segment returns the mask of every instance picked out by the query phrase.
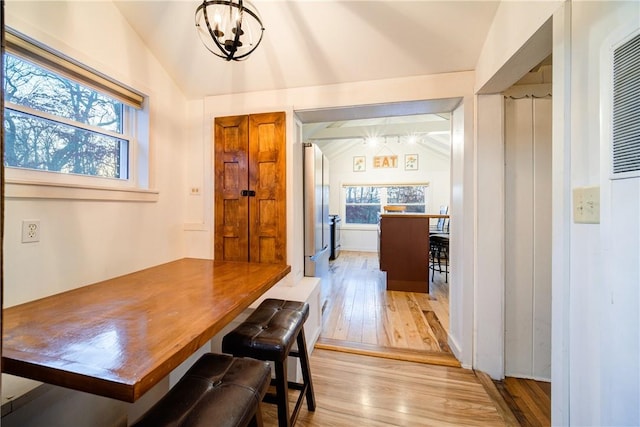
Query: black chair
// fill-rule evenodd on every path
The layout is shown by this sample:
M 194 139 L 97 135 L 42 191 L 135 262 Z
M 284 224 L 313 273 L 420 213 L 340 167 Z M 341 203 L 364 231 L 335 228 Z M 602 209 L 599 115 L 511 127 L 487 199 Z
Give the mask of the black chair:
M 439 218 L 437 228 L 434 232 L 430 233 L 429 239 L 430 247 L 429 268 L 431 271 L 431 280 L 433 281 L 436 270 L 439 273 L 445 273 L 445 283 L 448 283 L 449 263 L 449 230 L 450 222 L 449 218 Z M 441 208 L 441 214 L 447 214 L 443 213 Z
M 279 427 L 290 427 L 294 425 L 303 401 L 306 396 L 308 411 L 314 411 L 316 406 L 303 327 L 309 313 L 309 307 L 307 303 L 274 299 L 265 299 L 243 323 L 224 337 L 222 344 L 222 351 L 238 357 L 248 357 L 273 362 L 275 367 L 275 378 L 272 382 L 276 388 L 275 394 L 267 393 L 265 397 L 265 402 L 277 404 Z M 300 361 L 303 383 L 289 382 L 287 375 L 287 361 L 289 356 L 297 357 Z M 288 392 L 289 388 L 301 391 L 292 412 L 289 416 Z M 292 349 L 294 343 L 297 343 L 297 350 Z
M 445 273 L 445 283 L 448 283 L 449 263 L 449 235 L 430 235 L 430 257 L 429 268 L 432 272 L 431 279 L 433 281 L 436 270 L 439 273 Z
M 438 218 L 435 227 L 430 225 L 430 234 L 438 233 L 441 234 L 445 233 L 445 225 L 447 229 L 446 233 L 448 233 L 448 225 L 445 224 L 449 223 L 447 218 Z M 446 215 L 448 212 L 448 206 L 447 206 L 441 205 L 443 206 L 440 206 L 439 214 L 442 215 Z
M 246 358 L 237 358 L 226 355 L 207 353 L 197 361 L 166 395 L 162 398 L 135 423 L 133 427 L 263 427 L 260 404 L 267 391 L 271 376 L 271 369 L 268 363 Z

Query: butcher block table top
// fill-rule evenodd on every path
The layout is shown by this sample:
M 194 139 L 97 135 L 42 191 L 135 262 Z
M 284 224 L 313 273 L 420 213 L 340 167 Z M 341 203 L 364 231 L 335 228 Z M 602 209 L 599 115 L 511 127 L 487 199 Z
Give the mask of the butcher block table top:
M 284 265 L 219 261 L 185 258 L 13 307 L 4 310 L 3 329 L 2 372 L 133 403 L 208 341 L 227 324 L 264 293 L 290 272 L 290 266 Z

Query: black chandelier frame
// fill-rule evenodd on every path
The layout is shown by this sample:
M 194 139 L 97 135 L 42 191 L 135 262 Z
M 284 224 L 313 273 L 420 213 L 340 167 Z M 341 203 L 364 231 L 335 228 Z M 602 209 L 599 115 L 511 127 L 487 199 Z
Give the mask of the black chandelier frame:
M 229 0 L 204 0 L 198 7 L 195 12 L 196 18 L 196 26 L 201 27 L 197 20 L 198 14 L 201 10 L 204 18 L 208 33 L 220 52 L 211 49 L 203 39 L 203 43 L 208 50 L 215 55 L 228 61 L 240 61 L 247 58 L 258 46 L 262 40 L 265 29 L 260 18 L 257 13 L 245 6 L 246 1 L 240 0 L 235 1 Z M 227 43 L 223 44 L 219 41 L 218 37 L 219 30 L 212 27 L 206 7 L 219 5 L 237 9 L 240 17 L 233 29 L 234 35 L 231 44 L 227 45 Z M 244 45 L 240 37 L 245 34 L 242 28 L 244 20 L 244 13 L 246 13 L 256 20 L 260 28 L 260 36 L 251 49 L 237 56 L 239 46 L 240 47 Z

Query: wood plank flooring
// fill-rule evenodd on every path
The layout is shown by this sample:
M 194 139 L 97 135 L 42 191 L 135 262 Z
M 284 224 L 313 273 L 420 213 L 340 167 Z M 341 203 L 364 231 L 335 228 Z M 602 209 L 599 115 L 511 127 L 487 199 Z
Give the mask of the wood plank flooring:
M 448 302 L 448 286 L 438 274 L 431 285 L 430 294 L 394 291 L 386 291 L 385 278 L 384 273 L 379 270 L 377 253 L 343 251 L 337 259 L 332 262 L 330 267 L 332 280 L 330 289 L 322 289 L 326 302 L 323 308 L 323 329 L 318 344 L 319 348 L 338 349 L 352 352 L 406 360 L 423 361 L 451 366 L 459 366 L 447 343 L 449 322 Z
M 493 427 L 506 425 L 495 405 L 478 380 L 473 371 L 460 368 L 454 368 L 365 356 L 316 348 L 311 355 L 311 367 L 317 404 L 316 412 L 308 412 L 305 402 L 300 412 L 296 426 L 373 426 L 489 426 Z M 265 427 L 277 426 L 276 405 L 263 404 L 263 415 Z M 291 390 L 290 401 L 293 406 L 296 395 Z
M 511 377 L 507 377 L 502 381 L 496 381 L 495 384 L 506 402 L 519 422 L 522 427 L 536 427 L 551 426 L 550 422 L 551 416 L 550 412 L 551 400 L 551 383 L 545 382 Z
M 449 425 L 550 426 L 550 385 L 530 383 L 526 380 L 509 378 L 502 382 L 494 382 L 485 374 L 462 369 L 448 347 L 449 312 L 448 287 L 443 275 L 436 274 L 430 285 L 429 294 L 386 291 L 384 273 L 379 270 L 377 253 L 344 252 L 330 265 L 332 281 L 328 289 L 322 289 L 323 307 L 323 330 L 311 357 L 312 374 L 315 382 L 318 410 L 309 414 L 304 406 L 297 424 L 305 426 L 347 426 L 356 425 L 379 426 L 445 426 Z M 277 425 L 275 407 L 265 404 L 265 426 Z

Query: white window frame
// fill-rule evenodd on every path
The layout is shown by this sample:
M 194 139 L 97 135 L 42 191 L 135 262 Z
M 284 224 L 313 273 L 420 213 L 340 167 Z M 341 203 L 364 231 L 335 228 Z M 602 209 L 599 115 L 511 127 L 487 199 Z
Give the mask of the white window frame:
M 387 193 L 386 188 L 389 187 L 416 186 L 422 186 L 426 187 L 425 194 L 425 213 L 427 212 L 429 200 L 429 182 L 418 182 L 416 183 L 386 183 L 382 184 L 378 183 L 352 183 L 342 184 L 340 200 L 341 204 L 341 212 L 343 220 L 343 228 L 350 229 L 358 229 L 367 230 L 377 228 L 377 224 L 369 224 L 351 223 L 347 222 L 346 207 L 347 207 L 346 198 L 346 193 L 345 189 L 348 187 L 379 187 L 385 189 L 381 192 L 380 209 L 379 214 L 384 213 L 384 206 L 393 205 L 393 204 L 387 202 Z
M 151 180 L 150 174 L 149 119 L 148 101 L 144 96 L 105 76 L 80 64 L 17 32 L 7 28 L 7 53 L 37 64 L 72 81 L 80 83 L 106 95 L 122 101 L 124 106 L 124 123 L 123 134 L 93 128 L 89 125 L 82 126 L 73 121 L 73 125 L 128 141 L 128 171 L 126 179 L 98 177 L 10 167 L 5 167 L 5 198 L 19 198 L 146 201 L 158 201 L 158 192 L 150 188 Z M 35 112 L 26 107 L 5 102 L 5 109 L 12 110 L 47 118 L 47 114 L 40 111 Z M 66 119 L 55 117 L 54 122 L 65 123 Z

